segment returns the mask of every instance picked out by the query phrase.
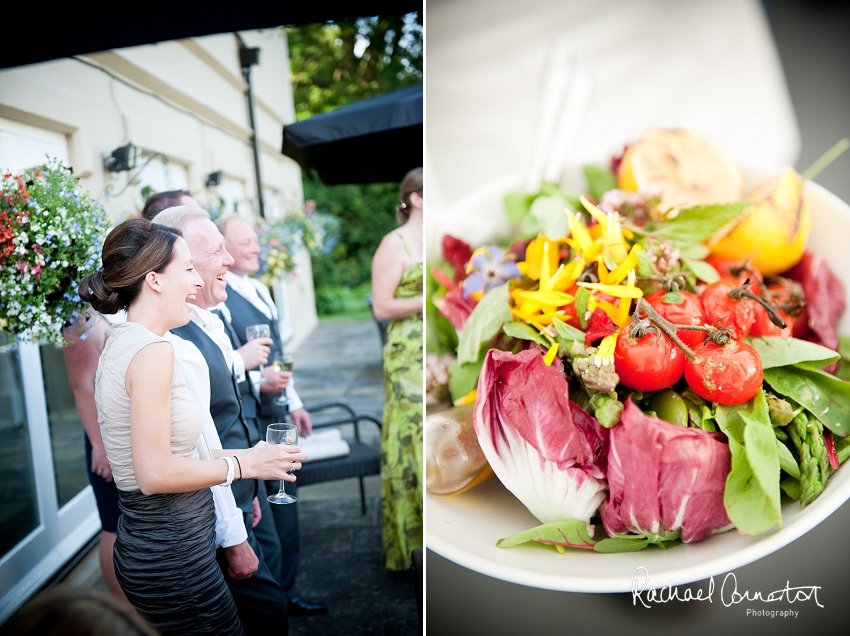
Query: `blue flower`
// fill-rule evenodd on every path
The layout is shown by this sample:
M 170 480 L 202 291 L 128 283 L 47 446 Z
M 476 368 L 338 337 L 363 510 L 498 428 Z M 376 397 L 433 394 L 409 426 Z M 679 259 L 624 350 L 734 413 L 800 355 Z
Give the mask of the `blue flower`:
M 467 277 L 463 283 L 463 296 L 467 297 L 476 292 L 486 292 L 505 283 L 509 280 L 521 278 L 521 272 L 510 254 L 506 255 L 498 246 L 492 245 L 481 247 L 474 251 L 467 267 Z

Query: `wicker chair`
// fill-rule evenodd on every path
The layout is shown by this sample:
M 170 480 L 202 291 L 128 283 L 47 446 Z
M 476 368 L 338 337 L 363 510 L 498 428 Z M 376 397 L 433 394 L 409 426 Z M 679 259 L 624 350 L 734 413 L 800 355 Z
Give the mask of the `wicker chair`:
M 359 425 L 363 421 L 372 422 L 380 430 L 382 425 L 379 420 L 369 415 L 357 414 L 347 404 L 335 402 L 306 407 L 310 415 L 333 409 L 344 411 L 346 416 L 336 419 L 314 423 L 312 428 L 319 429 L 353 423 L 354 439 L 347 440 L 351 451 L 347 456 L 306 462 L 298 472 L 298 485 L 303 486 L 336 480 L 357 477 L 359 481 L 362 514 L 366 514 L 366 498 L 363 477 L 380 474 L 380 450 L 361 441 Z

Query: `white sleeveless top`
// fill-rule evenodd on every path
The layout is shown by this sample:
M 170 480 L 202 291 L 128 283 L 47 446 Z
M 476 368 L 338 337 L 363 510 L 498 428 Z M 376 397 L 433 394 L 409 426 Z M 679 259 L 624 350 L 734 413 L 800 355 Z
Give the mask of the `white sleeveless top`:
M 99 422 L 105 450 L 112 469 L 117 489 L 125 491 L 139 491 L 133 466 L 130 428 L 130 398 L 126 389 L 126 373 L 131 362 L 138 352 L 147 345 L 167 340 L 149 331 L 138 323 L 126 322 L 112 326 L 99 361 L 95 382 L 95 398 Z M 198 458 L 196 444 L 202 431 L 203 419 L 197 403 L 188 388 L 178 359 L 175 354 L 171 390 L 171 449 L 173 455 Z

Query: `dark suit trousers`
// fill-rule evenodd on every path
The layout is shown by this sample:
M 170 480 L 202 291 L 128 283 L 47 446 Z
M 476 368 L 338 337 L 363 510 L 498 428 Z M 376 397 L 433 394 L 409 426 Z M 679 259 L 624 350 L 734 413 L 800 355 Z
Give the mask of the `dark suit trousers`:
M 299 543 L 300 543 L 297 502 L 292 504 L 268 504 L 281 550 L 280 569 L 280 582 L 285 593 L 289 594 L 294 587 L 299 557 Z M 268 495 L 276 494 L 279 490 L 280 480 L 264 481 Z M 297 488 L 295 484 L 290 482 L 284 482 L 286 493 L 297 497 Z M 267 514 L 264 509 L 263 514 Z
M 228 564 L 224 549 L 217 549 L 217 558 L 236 605 L 239 617 L 247 636 L 287 636 L 288 630 L 287 599 L 279 584 L 278 578 L 269 571 L 268 560 L 257 537 L 250 527 L 254 515 L 246 515 L 246 524 L 248 531 L 248 542 L 259 559 L 259 568 L 250 578 L 239 580 L 231 579 L 228 573 Z M 275 560 L 274 555 L 270 555 L 274 564 Z M 264 523 L 262 519 L 257 529 Z

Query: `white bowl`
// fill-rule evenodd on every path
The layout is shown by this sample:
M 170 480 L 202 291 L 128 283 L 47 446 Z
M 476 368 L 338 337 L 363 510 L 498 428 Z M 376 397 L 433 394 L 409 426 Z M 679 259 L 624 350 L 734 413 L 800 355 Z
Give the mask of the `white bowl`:
M 823 493 L 803 510 L 797 502 L 788 501 L 782 508 L 782 529 L 747 537 L 736 530 L 713 536 L 701 542 L 680 545 L 666 551 L 653 548 L 634 553 L 604 554 L 579 550 L 567 550 L 563 556 L 544 546 L 523 546 L 507 549 L 495 548 L 496 541 L 540 523 L 495 477 L 477 487 L 457 496 L 426 495 L 426 546 L 449 560 L 480 573 L 509 582 L 543 589 L 576 592 L 619 593 L 631 591 L 636 570 L 646 567 L 654 587 L 692 583 L 739 568 L 776 551 L 808 532 L 840 507 L 850 496 L 850 467 L 841 467 L 829 480 Z M 474 248 L 508 232 L 503 203 L 504 193 L 520 188 L 521 176 L 517 175 L 476 191 L 428 218 L 429 258 L 436 258 L 442 236 L 447 233 L 467 241 Z M 847 252 L 847 238 L 850 234 L 850 206 L 817 184 L 806 183 L 806 193 L 812 213 L 813 225 L 808 249 L 822 255 L 846 289 L 850 291 L 850 256 Z M 780 169 L 745 167 L 744 174 L 747 189 L 778 173 Z M 583 183 L 578 169 L 573 169 L 566 180 L 579 187 Z M 841 333 L 850 333 L 850 314 L 848 310 L 838 327 Z

